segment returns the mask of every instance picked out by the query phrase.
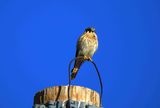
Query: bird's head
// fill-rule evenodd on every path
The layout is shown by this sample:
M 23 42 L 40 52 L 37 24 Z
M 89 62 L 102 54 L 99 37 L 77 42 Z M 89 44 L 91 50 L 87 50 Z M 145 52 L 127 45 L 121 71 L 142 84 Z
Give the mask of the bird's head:
M 95 32 L 95 28 L 91 27 L 89 27 L 85 29 L 85 32 Z

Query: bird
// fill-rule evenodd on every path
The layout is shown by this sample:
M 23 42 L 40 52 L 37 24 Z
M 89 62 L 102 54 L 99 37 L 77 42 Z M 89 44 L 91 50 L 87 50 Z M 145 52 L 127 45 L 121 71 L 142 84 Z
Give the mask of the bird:
M 79 38 L 77 42 L 76 49 L 76 56 L 77 60 L 76 58 L 73 69 L 71 71 L 72 73 L 70 79 L 71 77 L 71 80 L 75 79 L 76 76 L 82 64 L 83 63 L 85 63 L 83 62 L 87 60 L 89 61 L 93 61 L 92 58 L 92 57 L 96 51 L 98 47 L 98 39 L 97 35 L 95 31 L 95 28 L 91 27 L 87 27 L 89 28 L 86 28 L 84 32 Z

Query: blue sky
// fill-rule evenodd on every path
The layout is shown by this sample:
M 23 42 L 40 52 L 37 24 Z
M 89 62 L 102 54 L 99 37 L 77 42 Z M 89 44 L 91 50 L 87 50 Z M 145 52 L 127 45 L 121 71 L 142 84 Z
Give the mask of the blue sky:
M 160 30 L 160 2 L 157 0 L 82 0 L 79 1 L 75 0 L 36 0 L 38 1 L 30 0 L 1 0 L 0 3 L 0 72 L 1 76 L 0 81 L 0 104 L 1 108 L 28 108 L 32 107 L 34 94 L 38 91 L 50 86 L 65 85 L 67 84 L 67 70 L 69 61 L 75 56 L 75 48 L 78 37 L 80 36 L 86 27 L 92 26 L 96 28 L 97 33 L 99 40 L 99 47 L 93 58 L 99 68 L 103 81 L 104 86 L 103 103 L 103 108 L 160 108 L 160 46 L 159 42 Z M 87 62 L 82 66 L 76 79 L 72 84 L 83 86 L 99 91 L 99 82 L 95 71 L 92 65 Z

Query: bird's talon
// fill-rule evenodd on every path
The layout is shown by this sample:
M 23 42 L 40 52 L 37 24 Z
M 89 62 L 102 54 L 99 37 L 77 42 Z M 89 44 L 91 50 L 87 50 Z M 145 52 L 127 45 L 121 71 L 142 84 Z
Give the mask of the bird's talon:
M 84 60 L 93 61 L 91 57 L 87 56 L 84 56 Z
M 90 61 L 93 61 L 91 57 L 88 57 L 89 62 Z
M 84 56 L 84 60 L 88 60 L 88 57 L 86 56 Z

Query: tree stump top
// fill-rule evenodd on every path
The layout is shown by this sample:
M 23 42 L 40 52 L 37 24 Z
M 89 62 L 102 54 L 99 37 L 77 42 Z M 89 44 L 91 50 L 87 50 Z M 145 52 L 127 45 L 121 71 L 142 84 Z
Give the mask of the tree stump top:
M 34 99 L 34 104 L 45 104 L 49 102 L 50 101 L 60 101 L 64 102 L 68 100 L 68 86 L 56 86 L 54 87 L 50 87 L 40 91 L 35 94 Z M 84 102 L 90 104 L 90 105 L 94 105 L 98 107 L 100 107 L 100 98 L 99 94 L 95 91 L 88 88 L 87 88 L 80 86 L 70 86 L 70 99 L 76 101 Z

